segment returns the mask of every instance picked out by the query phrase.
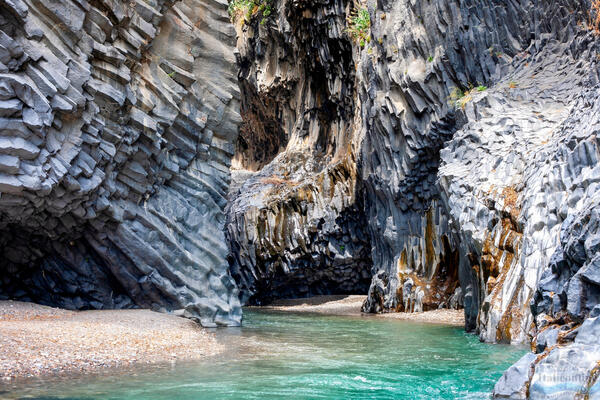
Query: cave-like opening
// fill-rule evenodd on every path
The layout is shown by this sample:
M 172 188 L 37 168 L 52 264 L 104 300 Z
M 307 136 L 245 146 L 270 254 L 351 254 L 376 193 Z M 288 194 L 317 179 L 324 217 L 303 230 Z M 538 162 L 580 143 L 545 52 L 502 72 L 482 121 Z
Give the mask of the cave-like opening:
M 13 225 L 8 225 L 0 235 L 0 300 L 18 300 L 74 310 L 131 308 L 136 306 L 125 289 L 106 263 L 97 253 L 94 248 L 85 238 L 59 239 L 54 240 L 42 235 L 36 234 Z

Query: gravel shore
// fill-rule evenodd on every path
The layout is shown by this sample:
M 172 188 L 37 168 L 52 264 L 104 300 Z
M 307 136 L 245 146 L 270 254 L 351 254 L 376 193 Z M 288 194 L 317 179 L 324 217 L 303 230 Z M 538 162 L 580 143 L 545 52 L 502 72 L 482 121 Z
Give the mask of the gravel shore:
M 213 333 L 209 332 L 190 320 L 175 316 L 146 310 L 111 310 L 75 312 L 33 304 L 13 301 L 0 301 L 0 380 L 52 374 L 92 372 L 101 368 L 199 359 L 217 354 L 224 350 L 222 345 L 218 344 Z
M 349 295 L 345 296 L 318 296 L 302 299 L 280 300 L 276 301 L 267 306 L 255 307 L 258 309 L 275 310 L 280 311 L 313 313 L 333 315 L 360 316 L 389 319 L 393 319 L 420 322 L 459 326 L 464 326 L 465 323 L 463 310 L 455 310 L 443 309 L 428 311 L 421 313 L 400 313 L 366 314 L 360 312 L 361 306 L 367 296 L 360 295 Z
M 219 354 L 225 350 L 223 344 L 218 343 L 215 335 L 189 320 L 175 316 L 146 310 L 71 311 L 16 301 L 0 301 L 0 380 L 9 381 L 13 379 L 53 374 L 94 372 L 109 367 L 121 367 L 177 361 L 192 361 Z M 281 300 L 258 309 L 379 318 L 464 326 L 463 310 L 437 310 L 420 313 L 361 314 L 360 308 L 366 296 L 351 295 L 347 296 L 318 296 L 305 299 Z

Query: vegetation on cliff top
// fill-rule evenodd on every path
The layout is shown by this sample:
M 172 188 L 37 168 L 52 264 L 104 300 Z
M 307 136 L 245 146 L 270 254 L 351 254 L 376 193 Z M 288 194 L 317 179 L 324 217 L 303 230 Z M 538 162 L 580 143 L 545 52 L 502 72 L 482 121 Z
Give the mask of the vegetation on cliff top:
M 359 44 L 361 48 L 371 40 L 369 35 L 371 23 L 370 18 L 370 14 L 366 6 L 358 9 L 353 10 L 347 19 L 348 25 L 348 32 L 353 39 Z
M 271 0 L 233 0 L 229 2 L 228 11 L 232 22 L 235 22 L 243 18 L 242 22 L 249 23 L 253 16 L 257 14 L 261 16 L 261 25 L 266 23 L 267 18 L 272 14 Z

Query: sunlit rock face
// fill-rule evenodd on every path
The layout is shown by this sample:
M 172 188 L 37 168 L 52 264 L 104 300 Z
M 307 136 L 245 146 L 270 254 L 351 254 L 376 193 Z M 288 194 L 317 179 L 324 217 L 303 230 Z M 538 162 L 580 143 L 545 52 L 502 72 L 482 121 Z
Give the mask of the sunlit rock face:
M 371 311 L 406 309 L 405 287 L 412 287 L 411 300 L 419 310 L 421 301 L 442 288 L 438 304 L 451 305 L 460 297 L 464 304 L 468 330 L 476 331 L 486 341 L 525 342 L 532 319 L 528 306 L 540 276 L 556 246 L 558 225 L 570 211 L 562 205 L 569 192 L 549 171 L 558 167 L 556 163 L 549 165 L 547 158 L 569 143 L 568 128 L 557 131 L 575 104 L 575 96 L 584 88 L 597 84 L 597 73 L 593 56 L 594 38 L 582 24 L 590 5 L 581 0 L 537 4 L 529 1 L 499 5 L 494 2 L 399 2 L 371 5 L 371 42 L 360 54 L 358 74 L 363 136 L 359 169 L 365 191 L 365 203 L 376 272 L 364 310 Z M 431 282 L 432 278 L 446 275 L 457 268 L 461 289 L 451 297 L 451 286 Z M 455 97 L 457 88 L 463 93 Z
M 600 197 L 596 180 L 598 164 L 598 37 L 587 24 L 591 5 L 586 1 L 564 1 L 552 2 L 523 1 L 500 5 L 496 2 L 410 2 L 378 3 L 371 7 L 371 44 L 361 51 L 357 74 L 363 127 L 359 173 L 363 181 L 375 272 L 364 311 L 420 309 L 428 293 L 442 286 L 419 282 L 405 272 L 417 272 L 419 277 L 441 276 L 431 271 L 447 262 L 431 262 L 431 247 L 438 260 L 458 260 L 458 272 L 468 328 L 487 342 L 533 343 L 537 356 L 528 356 L 506 374 L 495 390 L 498 397 L 525 396 L 542 399 L 559 386 L 568 395 L 591 393 L 597 378 L 599 346 L 594 340 L 599 290 L 596 280 L 596 206 Z M 457 102 L 452 89 L 461 88 L 464 94 Z M 426 215 L 438 215 L 432 228 Z M 434 244 L 447 236 L 447 247 Z M 525 379 L 514 379 L 520 371 L 526 371 Z
M 533 357 L 525 357 L 509 370 L 497 384 L 494 392 L 497 398 L 523 398 L 528 389 L 530 398 L 541 399 L 551 395 L 561 398 L 570 398 L 597 393 L 598 363 L 600 356 L 599 334 L 600 292 L 598 253 L 600 218 L 599 166 L 600 150 L 598 140 L 600 101 L 598 86 L 591 89 L 583 89 L 576 95 L 566 117 L 553 132 L 549 141 L 536 157 L 540 161 L 538 169 L 531 169 L 531 177 L 541 184 L 544 190 L 538 192 L 537 202 L 529 202 L 525 196 L 524 207 L 538 204 L 537 217 L 528 217 L 524 230 L 538 232 L 524 237 L 533 249 L 540 246 L 540 242 L 550 247 L 544 257 L 545 264 L 537 271 L 537 283 L 530 295 L 530 334 L 532 341 Z M 520 364 L 527 367 L 522 379 L 512 379 Z M 597 82 L 598 78 L 595 72 L 587 82 Z M 521 258 L 521 262 L 526 269 L 528 259 Z M 518 265 L 507 270 L 509 275 Z
M 451 99 L 453 91 L 479 85 L 490 84 L 508 62 L 530 39 L 526 11 L 515 5 L 499 7 L 479 2 L 420 2 L 400 1 L 378 3 L 372 9 L 371 44 L 360 55 L 360 70 L 363 130 L 361 174 L 369 201 L 365 201 L 373 250 L 373 262 L 378 271 L 363 309 L 369 311 L 405 309 L 404 288 L 413 287 L 411 296 L 419 309 L 423 307 L 418 298 L 414 298 L 415 290 L 422 290 L 421 298 L 431 297 L 441 287 L 431 280 L 438 275 L 447 275 L 449 271 L 457 270 L 463 283 L 469 279 L 470 269 L 458 268 L 459 231 L 451 227 L 452 221 L 437 184 L 441 149 L 468 117 Z M 476 319 L 479 303 L 470 301 L 472 294 L 458 291 L 453 297 L 456 284 L 445 286 L 435 302 L 428 301 L 428 308 L 453 304 L 460 303 L 465 294 L 467 314 Z M 415 284 L 415 276 L 425 280 Z M 382 286 L 379 276 L 387 278 Z
M 141 307 L 180 312 L 209 326 L 240 324 L 241 314 L 237 291 L 228 271 L 223 227 L 230 166 L 239 123 L 239 96 L 234 55 L 235 33 L 227 18 L 226 4 L 196 0 L 170 1 L 140 0 L 130 1 L 12 0 L 0 2 L 0 287 L 0 296 L 75 309 Z
M 235 22 L 238 35 L 238 44 L 243 123 L 238 143 L 233 175 L 237 188 L 230 193 L 227 232 L 231 247 L 231 272 L 239 286 L 243 303 L 261 304 L 276 298 L 302 297 L 323 294 L 366 293 L 371 275 L 371 248 L 366 230 L 367 223 L 363 212 L 363 193 L 358 185 L 354 115 L 355 111 L 353 53 L 352 43 L 346 32 L 346 17 L 350 5 L 341 0 L 319 3 L 285 1 L 273 2 L 273 14 L 263 20 L 256 15 L 245 24 L 239 17 Z
M 511 64 L 515 67 L 492 89 L 476 96 L 466 110 L 473 116 L 443 152 L 440 175 L 449 206 L 463 236 L 461 243 L 470 246 L 467 250 L 474 255 L 472 288 L 479 287 L 481 310 L 477 323 L 481 337 L 487 341 L 525 342 L 532 319 L 529 305 L 542 273 L 549 264 L 558 244 L 561 223 L 578 211 L 584 198 L 596 197 L 595 188 L 586 192 L 590 179 L 581 175 L 585 168 L 593 169 L 597 161 L 596 144 L 583 120 L 590 106 L 580 94 L 590 83 L 597 80 L 597 73 L 588 62 L 577 62 L 590 52 L 590 40 L 581 40 L 577 48 L 570 39 L 566 42 L 549 43 L 536 54 L 531 47 Z M 545 65 L 553 57 L 558 59 L 545 69 L 537 64 Z
M 449 191 L 454 189 L 455 181 L 439 172 L 445 154 L 461 161 L 478 155 L 465 154 L 464 141 L 450 142 L 461 127 L 481 117 L 478 110 L 472 111 L 472 99 L 485 92 L 492 92 L 525 52 L 537 54 L 543 48 L 542 43 L 531 45 L 545 34 L 549 38 L 559 34 L 551 23 L 541 24 L 537 22 L 546 7 L 526 1 L 502 5 L 492 2 L 379 2 L 369 7 L 372 23 L 370 44 L 360 53 L 359 72 L 363 140 L 361 146 L 361 176 L 366 193 L 365 205 L 369 226 L 375 275 L 368 298 L 363 307 L 365 311 L 404 310 L 408 298 L 412 310 L 465 304 L 468 330 L 480 330 L 484 324 L 478 324 L 478 315 L 487 293 L 487 276 L 480 280 L 472 267 L 486 255 L 485 262 L 505 263 L 505 258 L 489 245 L 484 249 L 485 236 L 489 236 L 488 245 L 503 233 L 486 225 L 482 230 L 481 237 L 472 238 L 469 232 L 476 215 L 463 216 L 455 212 L 467 199 L 463 191 L 449 201 Z M 519 245 L 518 231 L 506 247 Z M 477 166 L 469 166 L 468 172 L 475 175 L 483 171 Z M 456 270 L 462 288 L 446 276 L 454 276 Z M 565 8 L 551 11 L 560 19 Z M 496 319 L 489 329 L 495 332 Z M 538 31 L 532 31 L 531 26 L 538 26 Z M 407 297 L 406 288 L 412 288 Z

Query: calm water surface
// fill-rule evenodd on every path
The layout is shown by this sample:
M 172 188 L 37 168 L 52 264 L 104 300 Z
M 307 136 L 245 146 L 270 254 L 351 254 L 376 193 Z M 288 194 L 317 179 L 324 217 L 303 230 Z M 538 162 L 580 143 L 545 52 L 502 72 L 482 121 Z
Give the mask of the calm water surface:
M 117 375 L 88 376 L 30 381 L 0 389 L 0 398 L 57 399 L 130 399 L 148 400 L 169 399 L 188 400 L 213 399 L 485 399 L 502 372 L 525 353 L 526 349 L 512 346 L 483 344 L 474 336 L 467 334 L 460 328 L 365 317 L 350 317 L 245 311 L 243 328 L 218 330 L 219 339 L 230 349 L 224 354 L 206 361 L 130 370 Z

